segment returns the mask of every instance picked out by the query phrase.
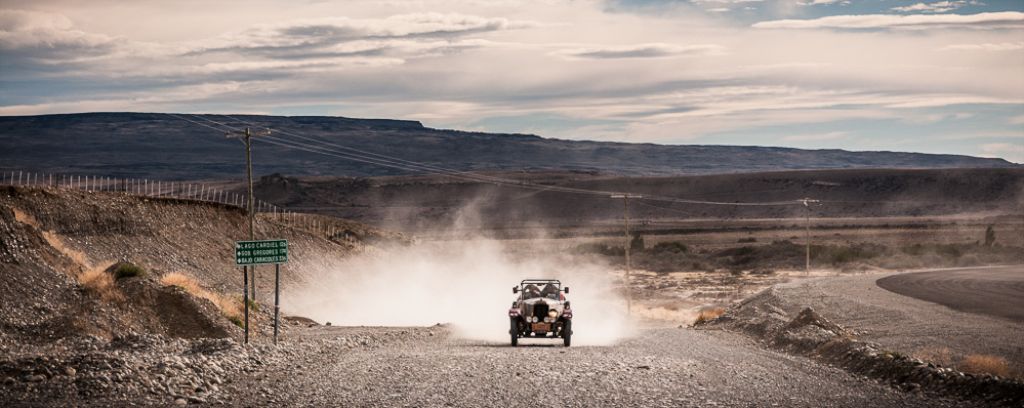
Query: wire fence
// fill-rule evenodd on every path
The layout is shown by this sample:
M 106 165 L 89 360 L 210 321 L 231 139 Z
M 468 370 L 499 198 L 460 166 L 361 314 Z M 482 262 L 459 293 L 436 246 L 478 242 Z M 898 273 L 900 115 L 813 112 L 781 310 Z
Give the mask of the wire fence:
M 171 199 L 229 206 L 244 210 L 247 206 L 247 198 L 245 194 L 240 194 L 202 183 L 83 175 L 18 171 L 0 171 L 0 185 L 47 189 L 75 190 L 89 192 L 122 194 L 140 197 L 160 199 Z M 259 220 L 271 222 L 295 229 L 302 230 L 334 241 L 355 240 L 358 236 L 345 221 L 329 216 L 297 212 L 260 200 L 254 200 L 254 209 Z

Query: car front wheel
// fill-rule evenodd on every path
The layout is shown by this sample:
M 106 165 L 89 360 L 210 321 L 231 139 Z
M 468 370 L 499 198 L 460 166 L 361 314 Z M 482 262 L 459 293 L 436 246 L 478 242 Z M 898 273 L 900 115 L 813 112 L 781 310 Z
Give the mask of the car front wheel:
M 517 323 L 514 319 L 510 319 L 510 342 L 512 347 L 516 347 L 518 343 L 518 337 L 519 339 L 518 331 L 518 327 Z
M 571 347 L 571 338 L 572 334 L 571 325 L 571 320 L 566 320 L 563 326 L 562 331 L 563 342 L 565 347 Z

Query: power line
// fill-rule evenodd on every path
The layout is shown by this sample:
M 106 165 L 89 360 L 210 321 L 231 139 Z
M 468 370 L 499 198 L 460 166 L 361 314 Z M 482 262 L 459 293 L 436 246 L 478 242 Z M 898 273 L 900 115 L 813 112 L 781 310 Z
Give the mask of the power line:
M 330 147 L 338 145 L 313 139 L 314 143 L 306 143 L 274 137 L 263 138 L 263 141 L 276 140 L 279 146 L 298 149 L 366 163 L 381 166 L 416 172 L 431 172 L 437 174 L 442 174 L 466 180 L 527 188 L 543 191 L 551 191 L 597 195 L 603 195 L 613 194 L 616 192 L 590 190 L 559 186 L 547 186 L 473 173 L 454 170 L 436 166 L 419 163 L 384 155 L 373 154 L 385 158 L 383 159 L 345 152 L 341 152 Z M 192 115 L 209 122 L 229 128 L 233 127 L 196 115 Z M 282 131 L 277 131 L 283 134 L 292 134 Z
M 296 134 L 297 133 L 277 130 L 280 133 L 312 141 L 307 143 L 270 136 L 262 139 L 262 141 L 283 147 L 381 166 L 416 172 L 432 172 L 472 181 L 490 183 L 536 190 L 602 196 L 608 196 L 625 193 L 614 191 L 593 190 L 559 186 L 549 186 L 460 171 L 360 150 Z M 643 200 L 703 205 L 738 206 L 782 206 L 799 205 L 801 201 L 793 200 L 770 202 L 731 202 L 696 200 L 656 195 L 644 195 Z M 228 129 L 238 129 L 228 125 L 194 114 L 192 116 Z M 194 121 L 182 118 L 189 122 L 220 131 L 221 129 Z M 338 151 L 337 148 L 365 153 L 360 154 Z M 244 121 L 225 115 L 220 115 L 251 125 L 254 123 Z

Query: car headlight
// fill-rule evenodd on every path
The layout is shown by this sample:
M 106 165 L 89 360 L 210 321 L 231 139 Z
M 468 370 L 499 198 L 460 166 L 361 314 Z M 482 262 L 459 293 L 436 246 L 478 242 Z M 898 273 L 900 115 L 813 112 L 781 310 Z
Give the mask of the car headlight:
M 548 313 L 548 317 L 552 318 L 556 318 L 558 315 L 558 311 L 556 310 L 550 310 Z
M 530 316 L 530 321 L 533 322 L 538 322 L 538 320 L 537 316 L 532 316 L 531 318 Z

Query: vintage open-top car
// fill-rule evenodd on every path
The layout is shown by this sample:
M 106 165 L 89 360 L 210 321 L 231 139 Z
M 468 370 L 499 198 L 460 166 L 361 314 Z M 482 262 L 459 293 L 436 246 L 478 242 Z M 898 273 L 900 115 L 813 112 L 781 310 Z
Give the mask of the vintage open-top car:
M 562 338 L 565 347 L 569 347 L 571 343 L 572 327 L 571 329 L 572 313 L 569 302 L 564 295 L 570 292 L 568 287 L 562 287 L 559 280 L 549 279 L 525 279 L 517 286 L 513 287 L 513 293 L 518 295 L 508 313 L 510 320 L 510 331 L 511 345 L 516 346 L 520 337 L 540 338 Z

